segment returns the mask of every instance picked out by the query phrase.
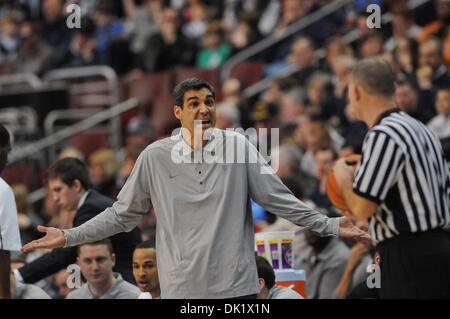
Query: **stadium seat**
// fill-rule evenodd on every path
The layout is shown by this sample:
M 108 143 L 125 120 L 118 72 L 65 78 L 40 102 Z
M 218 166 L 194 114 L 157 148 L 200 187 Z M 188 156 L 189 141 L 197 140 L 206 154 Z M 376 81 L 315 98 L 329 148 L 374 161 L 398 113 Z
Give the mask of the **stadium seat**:
M 80 150 L 85 156 L 85 158 L 88 158 L 90 154 L 99 149 L 104 148 L 108 146 L 109 135 L 109 131 L 102 131 L 88 131 L 81 133 L 75 135 L 68 140 L 68 145 L 76 148 Z
M 204 70 L 206 69 L 188 68 L 180 68 L 176 70 L 175 77 L 175 84 L 177 84 L 188 78 L 192 77 L 196 77 L 201 78 L 207 81 L 217 90 L 220 88 L 219 75 L 219 69 L 212 69 Z
M 153 106 L 150 118 L 153 125 L 155 129 L 155 136 L 160 136 L 166 133 L 166 129 L 179 121 L 175 116 L 173 110 L 173 101 L 171 96 L 160 97 L 156 100 Z
M 25 164 L 19 163 L 21 164 L 15 164 L 6 166 L 6 168 L 2 171 L 2 175 L 1 177 L 10 185 L 19 184 L 23 184 L 27 186 L 28 187 L 30 186 L 32 169 L 31 168 L 30 164 Z
M 234 77 L 239 79 L 243 83 L 245 87 L 247 87 L 257 82 L 262 79 L 262 75 L 263 63 L 261 62 L 248 62 L 242 63 L 237 65 L 232 69 L 230 77 Z

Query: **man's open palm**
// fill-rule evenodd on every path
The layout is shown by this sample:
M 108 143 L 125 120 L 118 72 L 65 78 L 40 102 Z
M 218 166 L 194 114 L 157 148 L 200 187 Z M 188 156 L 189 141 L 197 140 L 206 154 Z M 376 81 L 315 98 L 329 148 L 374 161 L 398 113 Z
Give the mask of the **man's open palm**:
M 59 229 L 51 227 L 37 226 L 37 231 L 47 233 L 44 237 L 33 241 L 23 246 L 21 250 L 23 252 L 27 252 L 32 250 L 48 248 L 49 249 L 53 248 L 62 247 L 65 245 L 65 237 L 62 231 Z

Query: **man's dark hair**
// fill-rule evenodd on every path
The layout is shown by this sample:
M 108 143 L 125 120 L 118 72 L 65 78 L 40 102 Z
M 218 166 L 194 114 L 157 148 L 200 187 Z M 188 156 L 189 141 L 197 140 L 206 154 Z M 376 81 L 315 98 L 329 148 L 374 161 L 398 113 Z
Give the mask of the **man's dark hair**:
M 85 243 L 78 246 L 77 247 L 77 254 L 79 257 L 81 247 L 85 245 L 106 245 L 108 250 L 111 255 L 114 253 L 113 248 L 113 246 L 111 240 L 108 238 L 106 238 L 95 242 L 89 243 Z
M 151 248 L 155 249 L 154 241 L 150 240 L 147 240 L 143 241 L 136 246 L 135 249 Z
M 356 64 L 352 71 L 351 76 L 355 83 L 362 86 L 366 90 L 371 93 L 385 97 L 390 98 L 394 97 L 394 89 L 395 75 L 389 63 L 378 57 L 370 57 L 362 60 Z
M 1 124 L 0 125 L 0 146 L 3 146 L 1 147 L 8 145 L 10 142 L 10 135 L 7 129 Z
M 399 86 L 409 86 L 412 90 L 416 91 L 416 86 L 414 82 L 410 79 L 405 76 L 399 76 L 396 81 L 396 85 Z
M 347 138 L 341 148 L 341 149 L 349 147 L 353 148 L 354 154 L 361 154 L 362 150 L 362 146 L 363 140 L 359 139 L 361 138 L 356 138 L 351 137 Z
M 268 261 L 264 258 L 260 256 L 256 256 L 256 263 L 258 275 L 258 277 L 264 279 L 266 285 L 268 289 L 271 289 L 275 284 L 275 273 L 272 267 Z
M 76 179 L 80 181 L 82 187 L 86 190 L 92 188 L 92 185 L 88 169 L 84 162 L 76 158 L 67 157 L 69 158 L 64 158 L 57 161 L 49 168 L 46 174 L 46 182 L 52 179 L 58 178 L 62 180 L 61 181 L 71 187 Z
M 334 149 L 330 146 L 320 146 L 317 151 L 327 151 L 331 153 L 332 155 L 332 159 L 335 160 L 338 158 L 338 155 Z
M 202 79 L 198 78 L 188 78 L 180 83 L 176 86 L 173 92 L 173 96 L 174 104 L 183 108 L 184 96 L 187 91 L 193 90 L 197 91 L 202 89 L 205 88 L 211 91 L 212 94 L 215 99 L 215 91 L 213 87 L 206 81 Z

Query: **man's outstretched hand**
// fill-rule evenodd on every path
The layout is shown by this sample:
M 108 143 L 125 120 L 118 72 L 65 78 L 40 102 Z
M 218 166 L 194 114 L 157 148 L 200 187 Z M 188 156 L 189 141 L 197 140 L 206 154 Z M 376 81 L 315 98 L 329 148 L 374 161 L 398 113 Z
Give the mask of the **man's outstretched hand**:
M 343 239 L 346 239 L 352 241 L 371 241 L 371 239 L 370 235 L 366 232 L 365 232 L 353 224 L 350 219 L 344 216 L 340 218 L 339 237 Z
M 48 249 L 60 247 L 64 247 L 65 243 L 65 237 L 62 231 L 59 229 L 51 227 L 37 226 L 37 230 L 46 234 L 45 236 L 39 239 L 33 241 L 23 246 L 21 249 L 22 252 L 27 252 L 32 250 L 41 249 Z

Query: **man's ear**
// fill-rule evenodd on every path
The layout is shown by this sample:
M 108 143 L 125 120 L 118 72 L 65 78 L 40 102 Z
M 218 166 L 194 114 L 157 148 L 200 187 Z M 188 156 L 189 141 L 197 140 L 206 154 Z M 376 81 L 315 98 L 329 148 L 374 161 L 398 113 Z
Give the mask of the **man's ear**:
M 113 267 L 115 266 L 116 260 L 116 256 L 114 253 L 111 255 Z
M 182 110 L 181 106 L 175 105 L 174 106 L 174 114 L 177 119 L 181 120 L 181 114 Z
M 260 292 L 265 286 L 265 280 L 263 278 L 259 278 L 259 280 Z
M 361 101 L 362 92 L 362 88 L 360 86 L 356 85 L 353 86 L 353 87 L 355 99 L 359 101 L 360 99 Z
M 76 179 L 73 182 L 72 187 L 76 188 L 75 189 L 75 191 L 80 192 L 82 188 L 83 188 L 81 183 L 80 180 Z

